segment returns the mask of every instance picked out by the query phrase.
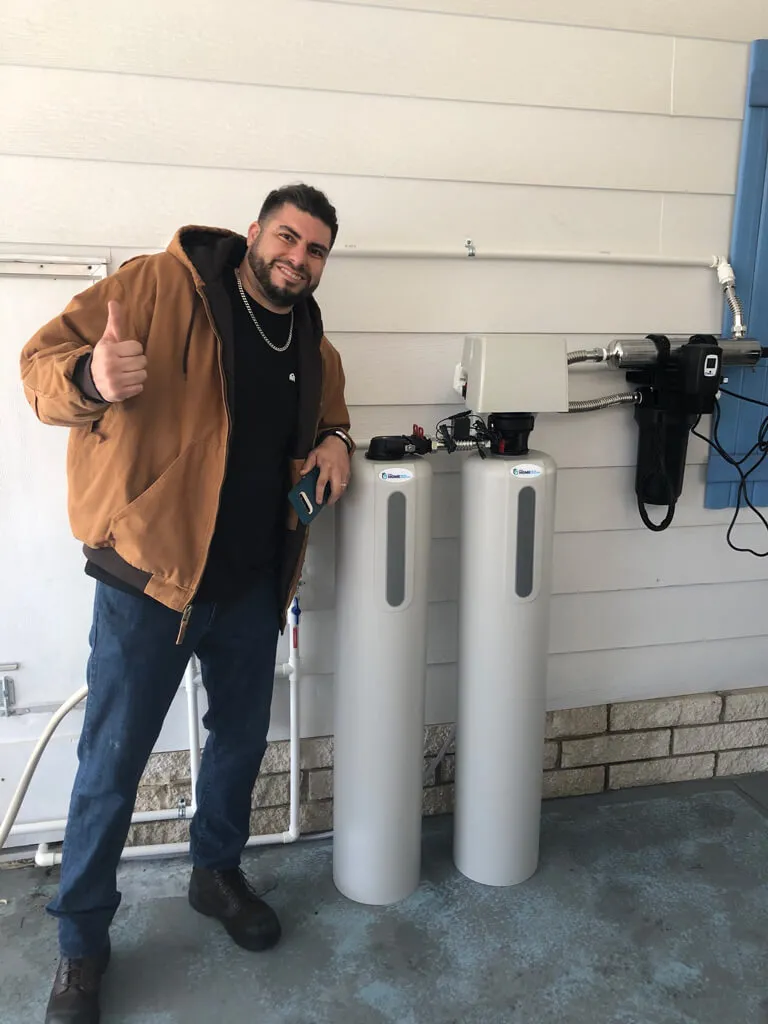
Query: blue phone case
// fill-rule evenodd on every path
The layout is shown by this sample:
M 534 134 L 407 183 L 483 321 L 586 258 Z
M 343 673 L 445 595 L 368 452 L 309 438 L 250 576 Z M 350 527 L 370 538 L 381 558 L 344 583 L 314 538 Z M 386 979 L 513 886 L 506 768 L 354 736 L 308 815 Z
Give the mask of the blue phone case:
M 317 482 L 319 475 L 319 468 L 315 467 L 292 488 L 288 496 L 289 500 L 296 511 L 300 521 L 306 525 L 312 522 L 324 507 L 331 493 L 330 483 L 326 485 L 323 503 L 317 504 L 316 497 Z

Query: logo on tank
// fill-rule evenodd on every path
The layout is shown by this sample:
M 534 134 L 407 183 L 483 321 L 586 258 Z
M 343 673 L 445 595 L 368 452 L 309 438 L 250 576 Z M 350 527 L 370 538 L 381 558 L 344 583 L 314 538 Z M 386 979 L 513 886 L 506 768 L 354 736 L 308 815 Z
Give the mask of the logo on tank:
M 401 481 L 413 479 L 413 475 L 412 471 L 405 469 L 387 469 L 379 471 L 379 478 L 383 481 Z

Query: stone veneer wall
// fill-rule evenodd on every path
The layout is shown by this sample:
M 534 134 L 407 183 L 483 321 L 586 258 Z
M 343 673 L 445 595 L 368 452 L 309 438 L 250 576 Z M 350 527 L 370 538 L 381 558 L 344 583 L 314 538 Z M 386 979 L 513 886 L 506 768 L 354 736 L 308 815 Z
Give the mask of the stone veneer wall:
M 580 795 L 624 788 L 768 770 L 768 687 L 757 689 L 691 695 L 677 698 L 602 705 L 548 713 L 543 768 L 544 799 Z M 333 738 L 303 739 L 301 755 L 301 828 L 305 833 L 332 829 L 333 779 Z M 289 744 L 282 740 L 269 745 L 253 797 L 252 834 L 269 834 L 287 830 L 289 809 Z M 191 799 L 188 752 L 154 753 L 141 780 L 136 810 L 171 808 Z M 441 764 L 430 773 L 423 792 L 424 815 L 447 813 L 453 809 L 454 758 L 452 745 Z M 133 825 L 128 843 L 137 844 L 182 841 L 188 837 L 189 818 Z M 425 737 L 425 771 L 444 744 L 451 725 L 429 725 Z

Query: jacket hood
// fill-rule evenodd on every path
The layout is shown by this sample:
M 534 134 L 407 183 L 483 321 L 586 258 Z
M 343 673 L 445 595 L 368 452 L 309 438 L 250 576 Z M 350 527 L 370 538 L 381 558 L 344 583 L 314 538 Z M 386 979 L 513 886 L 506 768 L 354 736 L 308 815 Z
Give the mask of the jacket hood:
M 166 250 L 190 270 L 197 287 L 207 287 L 220 281 L 226 270 L 239 266 L 246 254 L 247 238 L 231 230 L 204 226 L 189 225 L 179 228 Z M 320 308 L 312 295 L 294 306 L 296 315 L 301 318 L 307 317 L 313 333 L 320 339 L 324 333 Z

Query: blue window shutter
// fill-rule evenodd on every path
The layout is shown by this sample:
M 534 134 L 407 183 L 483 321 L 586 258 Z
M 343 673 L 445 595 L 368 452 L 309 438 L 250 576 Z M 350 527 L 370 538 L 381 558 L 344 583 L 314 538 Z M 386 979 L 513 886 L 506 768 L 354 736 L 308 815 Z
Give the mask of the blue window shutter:
M 737 292 L 744 308 L 748 336 L 768 347 L 768 39 L 752 43 L 745 117 L 732 233 L 730 261 L 735 271 Z M 737 458 L 745 455 L 755 443 L 760 425 L 768 411 L 723 394 L 720 402 L 721 416 L 718 437 L 724 450 Z M 712 450 L 708 462 L 705 508 L 736 507 L 739 474 Z M 728 371 L 728 389 L 752 398 L 768 402 L 768 369 L 764 360 L 755 369 L 735 368 Z M 751 501 L 758 506 L 768 505 L 768 458 L 749 478 L 747 492 Z M 731 310 L 725 309 L 723 336 L 730 336 L 732 323 Z M 747 471 L 752 464 L 751 459 L 742 468 Z

